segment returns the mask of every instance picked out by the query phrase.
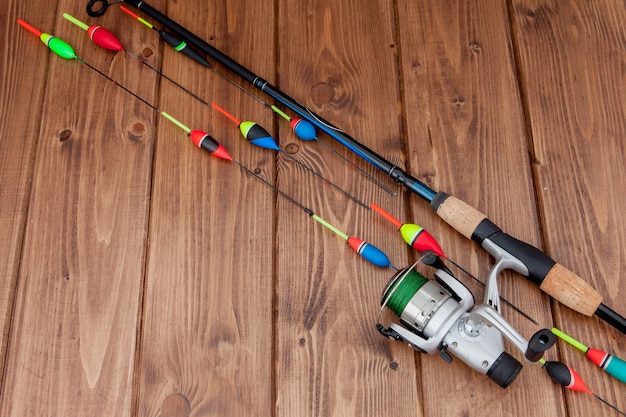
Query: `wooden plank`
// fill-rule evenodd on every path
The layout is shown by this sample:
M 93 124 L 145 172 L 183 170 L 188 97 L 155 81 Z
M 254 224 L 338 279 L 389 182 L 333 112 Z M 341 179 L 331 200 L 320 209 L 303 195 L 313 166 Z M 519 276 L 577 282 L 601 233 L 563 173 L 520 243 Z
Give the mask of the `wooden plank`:
M 519 95 L 505 1 L 466 2 L 453 0 L 420 2 L 400 1 L 398 14 L 402 65 L 404 100 L 411 171 L 414 175 L 434 188 L 454 195 L 482 211 L 509 233 L 535 245 L 540 243 L 523 112 Z M 563 415 L 563 403 L 558 390 L 537 367 L 526 366 L 510 387 L 504 391 L 484 376 L 474 372 L 459 360 L 447 367 L 436 355 L 422 359 L 422 380 L 426 415 L 484 415 L 486 408 L 490 416 L 531 415 Z M 447 226 L 425 204 L 412 197 L 413 217 L 438 239 L 449 256 L 468 268 L 484 281 L 490 264 L 484 251 Z M 518 275 L 506 273 L 499 278 L 500 294 L 536 319 L 542 326 L 549 326 L 551 321 L 548 298 Z M 539 328 L 504 304 L 503 314 L 524 336 L 529 337 Z M 484 290 L 460 274 L 460 278 L 472 289 L 477 303 L 482 301 Z M 507 351 L 523 362 L 523 356 L 508 344 Z M 472 401 L 448 401 L 450 397 L 468 399 Z
M 194 148 L 178 128 L 80 64 L 55 57 L 14 22 L 18 16 L 71 42 L 83 57 L 191 127 L 209 130 L 235 157 L 342 229 L 376 244 L 401 268 L 414 258 L 389 225 L 281 156 L 249 146 L 226 118 L 201 105 L 130 58 L 99 51 L 80 30 L 61 18 L 63 11 L 115 30 L 131 51 L 182 82 L 203 97 L 217 102 L 242 119 L 258 121 L 277 137 L 286 150 L 369 203 L 375 201 L 402 219 L 422 224 L 437 237 L 448 254 L 484 279 L 490 266 L 485 252 L 450 229 L 416 196 L 389 196 L 320 144 L 299 142 L 285 123 L 231 85 L 160 44 L 155 34 L 112 7 L 104 19 L 88 19 L 83 2 L 46 4 L 36 0 L 27 7 L 10 1 L 0 7 L 0 18 L 6 22 L 0 69 L 0 262 L 0 323 L 3 327 L 0 415 L 484 415 L 568 415 L 609 413 L 608 409 L 588 395 L 564 393 L 538 368 L 526 366 L 514 384 L 505 391 L 456 360 L 448 367 L 438 357 L 416 354 L 406 345 L 385 340 L 374 328 L 382 288 L 393 273 L 366 264 L 329 231 L 237 167 Z M 548 250 L 551 255 L 592 282 L 618 310 L 623 249 L 623 160 L 623 82 L 624 5 L 609 1 L 580 4 L 566 1 L 443 1 L 245 2 L 240 0 L 201 4 L 152 0 L 148 3 L 163 11 L 383 155 L 427 183 L 471 203 L 512 234 Z M 546 327 L 555 322 L 575 336 L 626 357 L 617 332 L 593 318 L 586 319 L 556 306 L 552 318 L 549 299 L 515 273 L 502 275 L 501 292 Z M 623 387 L 585 361 L 580 353 L 562 345 L 547 356 L 560 357 L 580 371 L 593 390 L 624 410 Z M 504 316 L 527 337 L 538 329 L 505 305 Z M 321 139 L 394 189 L 387 179 L 322 134 Z M 484 290 L 466 280 L 479 302 Z
M 50 61 L 40 127 L 37 136 L 37 150 L 21 267 L 19 273 L 14 319 L 11 328 L 0 415 L 131 415 L 136 338 L 145 258 L 147 215 L 153 141 L 153 111 L 80 63 L 38 53 L 30 57 L 32 64 L 21 68 L 25 73 Z M 65 21 L 60 14 L 67 12 L 86 20 L 83 3 L 62 1 L 57 5 L 40 4 L 36 11 L 24 11 L 23 18 L 45 31 L 55 33 L 74 46 L 78 54 L 148 100 L 154 100 L 155 79 L 149 72 L 139 76 L 139 65 L 122 53 L 114 54 L 97 50 L 83 31 Z M 129 46 L 157 44 L 145 39 L 140 29 L 127 28 L 123 40 Z M 39 39 L 22 31 L 17 37 L 20 45 L 30 43 L 45 51 Z M 112 15 L 97 22 L 120 33 L 123 25 Z M 56 16 L 54 26 L 50 16 Z
M 2 96 L 0 103 L 0 220 L 0 265 L 0 328 L 2 332 L 0 343 L 0 356 L 4 362 L 11 317 L 27 212 L 34 159 L 34 151 L 37 141 L 49 53 L 39 45 L 16 23 L 17 19 L 28 14 L 23 2 L 8 1 L 0 4 L 0 14 L 3 18 L 2 55 L 0 66 L 0 89 Z M 4 370 L 4 366 L 0 366 L 0 381 Z M 51 24 L 52 18 L 40 20 Z M 37 61 L 40 65 L 30 65 Z M 29 67 L 32 71 L 23 71 Z
M 355 415 L 421 415 L 421 400 L 417 394 L 418 386 L 413 352 L 404 345 L 393 343 L 382 337 L 374 327 L 380 304 L 380 293 L 393 272 L 375 267 L 362 260 L 336 237 L 280 198 L 278 231 L 277 342 L 277 413 L 284 416 Z M 397 51 L 394 27 L 395 17 L 393 3 L 388 1 L 344 2 L 320 0 L 311 2 L 280 2 L 279 36 L 280 54 L 280 88 L 392 161 L 402 164 L 403 154 L 398 105 Z M 394 263 L 404 267 L 407 261 L 405 245 L 390 225 L 321 183 L 281 157 L 278 175 L 279 185 L 342 230 L 369 241 L 386 252 Z M 399 217 L 404 216 L 404 198 L 391 196 L 320 145 L 299 143 L 283 126 L 280 138 L 299 151 L 295 154 L 367 202 L 376 202 Z M 393 188 L 394 184 L 323 134 L 321 139 Z
M 620 296 L 624 287 L 623 266 L 626 255 L 624 230 L 625 204 L 622 197 L 626 191 L 624 162 L 626 129 L 624 122 L 626 115 L 624 75 L 624 36 L 626 29 L 622 17 L 626 11 L 624 2 L 515 1 L 512 8 L 532 138 L 538 201 L 542 210 L 542 225 L 548 250 L 555 258 L 588 281 L 604 296 L 604 302 L 622 314 L 626 314 Z M 622 334 L 595 318 L 585 318 L 557 305 L 557 325 L 584 342 L 608 349 L 623 358 L 626 352 Z M 595 392 L 624 409 L 623 385 L 597 370 L 576 351 L 564 346 L 560 351 L 567 363 L 578 369 Z M 566 395 L 569 408 L 579 415 L 609 413 L 608 409 L 589 396 L 570 394 Z
M 251 178 L 231 162 L 218 159 L 192 145 L 179 129 L 163 119 L 159 123 L 151 210 L 150 243 L 139 382 L 138 414 L 143 416 L 170 415 L 271 415 L 273 407 L 273 356 L 272 301 L 274 285 L 274 196 L 272 190 L 256 179 Z M 275 71 L 274 10 L 262 3 L 230 0 L 193 5 L 193 15 L 184 3 L 169 5 L 168 15 L 206 40 L 272 79 Z M 162 82 L 161 107 L 191 128 L 209 131 L 236 158 L 274 183 L 274 152 L 249 145 L 231 121 L 212 109 L 208 109 L 168 83 Z M 222 78 L 168 48 L 164 52 L 164 72 L 206 100 L 213 101 L 243 120 L 254 120 L 272 132 L 272 114 Z M 271 23 L 254 25 L 251 21 Z

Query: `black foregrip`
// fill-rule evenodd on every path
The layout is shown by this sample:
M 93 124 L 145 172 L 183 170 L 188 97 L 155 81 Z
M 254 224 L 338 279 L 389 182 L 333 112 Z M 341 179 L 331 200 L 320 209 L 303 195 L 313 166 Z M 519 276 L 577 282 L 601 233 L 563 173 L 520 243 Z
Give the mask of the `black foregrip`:
M 523 263 L 529 271 L 528 278 L 537 284 L 541 284 L 556 262 L 538 248 L 517 239 L 504 232 L 488 219 L 484 219 L 475 230 L 472 239 L 480 243 L 487 238 L 515 257 Z
M 168 28 L 172 32 L 178 36 L 189 44 L 194 46 L 230 70 L 239 75 L 247 81 L 253 84 L 256 79 L 260 78 L 252 72 L 209 44 L 185 28 L 143 1 L 131 0 L 132 1 L 124 0 L 128 4 L 137 8 L 163 26 Z

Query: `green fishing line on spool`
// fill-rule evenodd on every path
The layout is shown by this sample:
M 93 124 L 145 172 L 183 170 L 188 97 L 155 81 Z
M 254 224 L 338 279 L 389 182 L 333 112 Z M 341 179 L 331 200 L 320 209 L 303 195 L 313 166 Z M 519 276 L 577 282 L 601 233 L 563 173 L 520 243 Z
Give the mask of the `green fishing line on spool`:
M 428 282 L 428 279 L 413 269 L 407 273 L 405 277 L 394 282 L 386 292 L 385 299 L 390 293 L 391 295 L 387 303 L 387 307 L 397 315 L 400 316 L 413 296 L 417 293 L 422 286 Z

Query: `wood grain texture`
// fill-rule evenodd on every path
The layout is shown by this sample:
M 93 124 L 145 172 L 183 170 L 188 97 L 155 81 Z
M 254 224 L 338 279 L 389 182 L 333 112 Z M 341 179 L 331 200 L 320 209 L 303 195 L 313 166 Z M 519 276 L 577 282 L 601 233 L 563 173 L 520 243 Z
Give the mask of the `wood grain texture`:
M 17 18 L 26 14 L 25 5 L 20 2 L 7 1 L 0 4 L 0 10 L 4 39 L 11 39 L 13 48 L 9 48 L 8 41 L 2 47 L 0 89 L 2 96 L 0 105 L 0 243 L 0 320 L 1 337 L 0 342 L 0 357 L 4 358 L 11 319 L 24 231 L 28 211 L 30 187 L 34 162 L 34 153 L 38 140 L 38 132 L 45 88 L 48 53 L 45 49 L 33 44 L 32 39 L 16 23 Z M 32 71 L 23 71 L 33 61 L 41 64 L 32 67 Z M 48 19 L 41 22 L 51 23 L 53 19 Z M 0 367 L 0 381 L 4 368 Z
M 417 177 L 438 190 L 447 192 L 479 210 L 510 234 L 535 245 L 540 243 L 523 111 L 520 102 L 506 5 L 499 1 L 476 2 L 450 1 L 412 2 L 399 2 L 399 30 L 401 42 L 404 101 L 411 172 Z M 508 389 L 503 390 L 484 377 L 475 373 L 458 360 L 448 367 L 435 355 L 423 360 L 421 367 L 426 415 L 484 415 L 486 409 L 490 415 L 564 415 L 564 406 L 558 391 L 538 368 L 527 366 Z M 424 204 L 415 202 L 412 206 L 414 218 L 437 238 L 447 254 L 484 280 L 488 274 L 489 261 L 484 251 L 446 225 Z M 548 298 L 517 274 L 505 273 L 500 277 L 499 286 L 503 296 L 531 315 L 542 326 L 548 326 L 551 321 Z M 530 337 L 538 328 L 505 305 L 502 313 L 525 337 Z M 518 387 L 542 387 L 532 391 L 537 400 L 530 402 Z M 485 290 L 465 279 L 479 302 Z M 457 398 L 471 398 L 473 401 L 444 401 L 451 396 Z M 519 352 L 510 352 L 523 362 Z
M 193 146 L 182 131 L 134 98 L 78 63 L 56 57 L 14 21 L 19 17 L 70 42 L 79 55 L 188 126 L 208 131 L 237 159 L 348 234 L 365 239 L 385 251 L 398 268 L 417 258 L 388 222 L 352 202 L 284 156 L 249 145 L 230 120 L 204 106 L 129 56 L 100 51 L 82 31 L 62 18 L 63 11 L 114 31 L 128 50 L 209 101 L 214 101 L 242 120 L 258 121 L 291 154 L 368 203 L 375 202 L 403 221 L 420 224 L 435 236 L 446 253 L 484 281 L 491 266 L 488 254 L 443 222 L 428 206 L 323 134 L 320 139 L 400 194 L 392 197 L 324 146 L 297 140 L 288 124 L 228 82 L 160 43 L 155 34 L 112 6 L 103 19 L 88 18 L 84 9 L 87 0 L 22 3 L 8 0 L 0 8 L 0 116 L 0 407 L 0 415 L 181 416 L 382 416 L 541 416 L 614 415 L 591 396 L 562 391 L 538 367 L 527 366 L 505 391 L 458 360 L 447 366 L 437 355 L 423 355 L 379 335 L 374 326 L 382 290 L 393 272 L 366 264 L 344 242 L 255 178 Z M 626 314 L 619 302 L 624 286 L 624 142 L 625 4 L 611 0 L 499 0 L 247 1 L 148 0 L 154 6 L 431 187 L 465 201 L 510 234 L 539 247 L 597 288 L 608 305 Z M 623 336 L 597 320 L 570 312 L 515 273 L 504 273 L 498 283 L 503 295 L 539 322 L 534 326 L 504 303 L 503 314 L 524 336 L 555 323 L 570 335 L 625 358 Z M 559 343 L 546 356 L 573 365 L 596 393 L 625 410 L 623 386 L 594 367 L 579 352 Z M 480 302 L 484 289 L 458 274 Z
M 132 403 L 137 321 L 142 290 L 152 150 L 153 111 L 78 62 L 65 60 L 49 55 L 34 54 L 32 66 L 49 65 L 33 174 L 32 190 L 18 281 L 17 296 L 5 367 L 0 415 L 130 415 Z M 154 98 L 155 77 L 138 77 L 136 63 L 121 54 L 98 54 L 85 33 L 64 21 L 54 5 L 42 4 L 40 10 L 51 7 L 49 15 L 56 16 L 56 22 L 26 12 L 22 17 L 46 32 L 57 33 L 73 45 L 77 53 L 149 100 Z M 47 48 L 35 37 L 23 30 L 18 37 L 31 45 L 24 52 Z M 57 8 L 78 16 L 83 7 L 62 0 Z M 116 32 L 120 28 L 112 18 L 101 22 Z M 128 35 L 141 39 L 142 35 L 131 30 Z
M 624 164 L 626 125 L 626 106 L 623 99 L 626 90 L 624 78 L 626 28 L 622 17 L 626 11 L 623 2 L 583 3 L 564 1 L 522 1 L 513 3 L 514 20 L 532 137 L 537 194 L 542 210 L 542 223 L 548 250 L 551 256 L 587 281 L 603 295 L 605 303 L 624 315 L 623 304 L 619 295 L 624 287 L 623 277 L 625 248 L 623 195 L 626 191 L 626 168 Z M 571 330 L 572 336 L 611 347 L 618 356 L 625 357 L 625 344 L 617 342 L 624 336 L 593 317 L 586 319 L 557 305 L 557 324 Z M 605 376 L 592 381 L 598 394 L 612 400 L 624 408 L 624 389 L 620 383 Z M 598 402 L 585 397 L 568 395 L 568 403 L 582 414 L 597 412 Z M 597 372 L 572 349 L 563 349 L 563 358 L 587 376 Z
M 175 415 L 232 416 L 271 413 L 273 360 L 272 302 L 274 283 L 274 195 L 271 189 L 248 175 L 231 162 L 218 159 L 192 145 L 184 132 L 162 118 L 158 125 L 159 137 L 156 152 L 151 211 L 150 239 L 139 384 L 138 414 L 142 416 Z M 256 67 L 270 79 L 274 71 L 274 36 L 272 27 L 246 25 L 251 20 L 274 21 L 274 10 L 261 4 L 230 0 L 195 8 L 196 12 L 209 19 L 190 22 L 187 7 L 171 6 L 169 15 L 206 39 L 212 39 L 216 46 Z M 242 137 L 236 125 L 215 110 L 206 107 L 170 84 L 162 84 L 160 100 L 161 107 L 190 127 L 207 131 L 226 147 L 231 155 L 274 183 L 274 153 L 251 145 Z M 163 72 L 207 100 L 216 102 L 242 120 L 253 120 L 272 131 L 272 114 L 208 69 L 195 65 L 191 71 L 188 59 L 170 49 L 165 50 Z M 237 33 L 237 44 L 229 41 Z
M 282 416 L 357 415 L 363 416 L 396 415 L 421 415 L 422 408 L 413 352 L 401 345 L 389 342 L 378 334 L 374 326 L 382 288 L 393 273 L 365 263 L 337 237 L 313 222 L 284 200 L 279 200 L 279 219 L 278 230 L 278 243 L 282 249 L 278 254 L 277 323 L 277 414 Z M 402 145 L 398 107 L 397 48 L 394 27 L 395 13 L 389 1 L 353 2 L 336 2 L 320 0 L 311 2 L 279 2 L 280 87 L 321 115 L 398 164 L 402 164 Z M 313 179 L 281 160 L 278 183 L 326 219 L 348 233 L 367 240 L 386 251 L 394 263 L 404 266 L 407 261 L 405 248 L 393 228 L 374 213 L 362 209 L 327 187 L 323 188 Z M 375 202 L 403 218 L 403 199 L 392 197 L 323 148 L 301 144 L 297 156 L 320 170 L 368 203 Z M 285 137 L 292 144 L 296 139 L 281 127 L 281 141 Z M 333 140 L 322 135 L 321 139 L 343 152 Z

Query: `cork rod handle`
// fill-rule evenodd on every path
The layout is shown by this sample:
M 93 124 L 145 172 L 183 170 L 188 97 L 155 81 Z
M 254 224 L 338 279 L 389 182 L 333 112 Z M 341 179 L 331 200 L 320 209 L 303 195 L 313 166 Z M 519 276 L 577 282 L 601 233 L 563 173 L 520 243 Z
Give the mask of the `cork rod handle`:
M 543 252 L 531 245 L 516 239 L 505 233 L 493 223 L 481 212 L 459 199 L 443 193 L 437 193 L 431 206 L 441 218 L 464 236 L 481 244 L 485 239 L 489 239 L 498 248 L 490 253 L 497 258 L 502 253 L 498 251 L 505 251 L 517 258 L 525 265 L 528 270 L 527 278 L 540 285 L 540 289 L 561 303 L 578 312 L 590 316 L 594 314 L 602 302 L 602 296 L 579 276 L 556 262 Z

